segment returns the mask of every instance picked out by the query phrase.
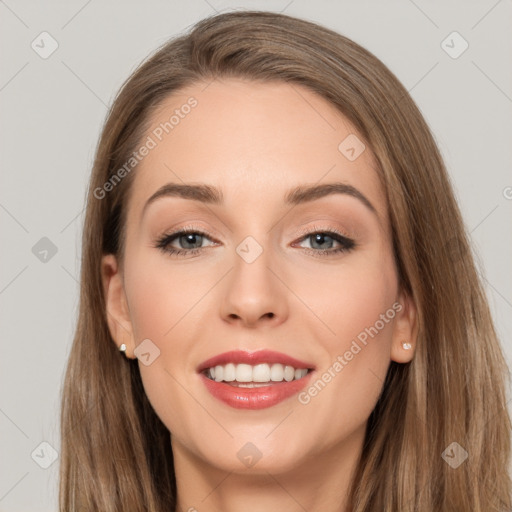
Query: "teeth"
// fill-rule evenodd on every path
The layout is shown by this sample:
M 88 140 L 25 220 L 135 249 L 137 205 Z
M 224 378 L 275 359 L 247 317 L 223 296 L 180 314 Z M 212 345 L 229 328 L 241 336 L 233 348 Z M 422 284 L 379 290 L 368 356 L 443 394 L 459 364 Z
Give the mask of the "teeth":
M 284 378 L 284 369 L 282 365 L 280 364 L 273 364 L 271 368 L 270 369 L 270 377 L 271 381 L 275 382 L 279 382 L 283 380 Z
M 234 364 L 230 363 L 224 366 L 223 375 L 223 380 L 227 382 L 235 381 L 236 377 L 236 369 Z
M 288 382 L 294 380 L 295 369 L 293 367 L 289 366 L 285 366 L 284 369 L 284 380 L 286 380 Z
M 259 364 L 252 367 L 252 381 L 257 383 L 266 382 L 270 381 L 270 369 L 268 364 Z
M 302 378 L 308 373 L 308 369 L 296 369 L 291 366 L 276 363 L 270 365 L 265 363 L 259 364 L 253 366 L 248 364 L 239 364 L 227 363 L 229 364 L 216 366 L 206 370 L 206 374 L 209 378 L 218 382 L 234 382 L 241 383 L 241 387 L 257 387 L 263 383 L 288 381 L 288 382 Z
M 234 379 L 238 382 L 251 382 L 252 380 L 252 366 L 247 364 L 237 364 L 235 372 L 236 378 Z

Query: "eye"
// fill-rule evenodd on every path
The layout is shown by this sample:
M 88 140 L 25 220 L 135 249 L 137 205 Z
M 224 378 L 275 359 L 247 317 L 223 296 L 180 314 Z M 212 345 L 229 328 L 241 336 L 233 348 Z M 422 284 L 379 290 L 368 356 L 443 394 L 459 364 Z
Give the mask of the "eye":
M 184 228 L 170 234 L 166 234 L 156 241 L 155 247 L 160 249 L 167 254 L 176 255 L 192 255 L 196 254 L 204 249 L 202 245 L 205 239 L 209 239 L 210 235 L 198 230 L 188 228 Z M 177 248 L 172 245 L 175 241 L 183 248 Z
M 207 248 L 202 245 L 205 240 L 212 240 L 212 236 L 207 233 L 194 228 L 184 228 L 172 233 L 164 235 L 156 241 L 154 246 L 167 254 L 174 256 L 190 256 L 195 255 Z M 309 241 L 309 247 L 305 247 L 306 252 L 318 257 L 329 256 L 351 251 L 356 247 L 355 241 L 349 238 L 337 230 L 329 229 L 321 229 L 313 227 L 311 231 L 305 232 L 300 240 Z M 337 243 L 338 247 L 333 248 Z M 175 247 L 176 243 L 180 247 Z M 297 243 L 291 245 L 294 247 Z
M 305 240 L 309 242 L 309 247 L 306 247 L 307 252 L 311 253 L 316 256 L 326 256 L 338 254 L 351 251 L 356 247 L 355 241 L 336 230 L 330 229 L 326 229 L 322 230 L 314 227 L 312 231 L 306 232 L 301 240 Z M 334 244 L 338 244 L 338 248 L 333 248 Z

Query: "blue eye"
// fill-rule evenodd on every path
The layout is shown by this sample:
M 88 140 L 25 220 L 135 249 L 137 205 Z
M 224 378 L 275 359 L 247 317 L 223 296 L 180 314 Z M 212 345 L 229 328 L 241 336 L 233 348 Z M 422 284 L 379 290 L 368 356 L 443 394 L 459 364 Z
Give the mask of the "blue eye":
M 309 252 L 313 249 L 317 248 L 319 250 L 314 250 L 315 255 L 331 255 L 352 250 L 355 246 L 355 242 L 340 233 L 333 231 L 318 231 L 307 234 L 302 240 L 310 240 L 310 247 L 306 248 Z M 341 245 L 337 248 L 333 249 L 332 246 L 335 243 Z M 328 244 L 329 247 L 324 248 L 320 246 Z
M 172 256 L 191 256 L 199 253 L 204 250 L 203 243 L 205 239 L 211 240 L 210 235 L 201 231 L 192 229 L 183 229 L 172 233 L 164 235 L 156 241 L 155 247 Z M 335 230 L 317 230 L 302 234 L 300 241 L 310 239 L 310 247 L 305 247 L 307 252 L 315 256 L 329 256 L 353 250 L 356 246 L 355 241 Z M 176 240 L 183 248 L 178 248 L 171 246 Z M 339 244 L 338 248 L 332 248 L 332 244 Z M 320 247 L 327 244 L 330 247 L 324 248 Z
M 208 235 L 202 232 L 185 229 L 167 235 L 165 235 L 156 242 L 156 247 L 172 255 L 191 255 L 196 254 L 201 251 L 203 239 Z M 177 239 L 181 244 L 185 245 L 184 249 L 181 249 L 170 246 Z M 191 245 L 194 247 L 186 247 Z

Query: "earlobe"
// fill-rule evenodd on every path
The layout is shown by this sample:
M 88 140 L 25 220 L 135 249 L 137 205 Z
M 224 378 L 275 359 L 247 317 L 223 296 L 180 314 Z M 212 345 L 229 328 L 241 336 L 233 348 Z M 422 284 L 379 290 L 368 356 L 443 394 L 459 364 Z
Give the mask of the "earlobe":
M 126 349 L 124 352 L 127 358 L 133 358 L 134 343 L 132 326 L 125 294 L 122 276 L 120 272 L 116 257 L 111 254 L 103 256 L 101 264 L 101 272 L 105 299 L 107 319 L 109 330 L 113 340 L 118 349 L 125 345 Z
M 401 363 L 408 363 L 413 359 L 417 344 L 417 310 L 413 298 L 404 292 L 402 292 L 399 297 L 397 304 L 402 307 L 396 307 L 397 312 L 394 323 L 393 335 L 391 351 L 391 359 L 396 362 Z

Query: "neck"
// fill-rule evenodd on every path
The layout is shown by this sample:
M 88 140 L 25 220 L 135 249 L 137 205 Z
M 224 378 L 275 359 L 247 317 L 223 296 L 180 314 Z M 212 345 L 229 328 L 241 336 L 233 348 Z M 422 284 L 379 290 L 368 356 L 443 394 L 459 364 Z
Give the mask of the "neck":
M 348 492 L 362 449 L 365 431 L 363 427 L 340 444 L 324 452 L 298 458 L 292 469 L 278 472 L 268 468 L 257 470 L 257 464 L 249 472 L 236 469 L 221 469 L 199 458 L 172 437 L 172 444 L 177 486 L 177 503 L 176 512 L 211 512 L 221 510 L 225 512 L 265 512 L 283 510 L 290 512 L 348 512 Z

